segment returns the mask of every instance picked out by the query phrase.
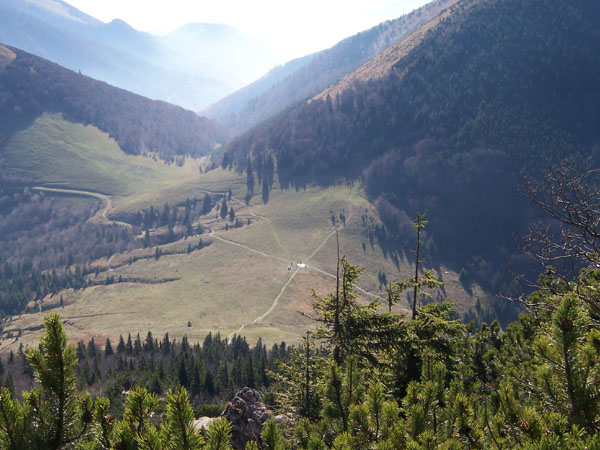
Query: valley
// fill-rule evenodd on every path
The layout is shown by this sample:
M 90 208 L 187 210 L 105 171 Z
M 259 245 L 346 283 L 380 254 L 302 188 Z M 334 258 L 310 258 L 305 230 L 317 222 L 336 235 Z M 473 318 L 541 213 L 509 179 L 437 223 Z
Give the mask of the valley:
M 503 327 L 516 318 L 519 311 L 494 295 L 520 290 L 504 266 L 531 274 L 517 242 L 540 216 L 515 192 L 524 177 L 565 156 L 583 157 L 596 139 L 597 91 L 593 75 L 583 79 L 591 96 L 573 87 L 581 82 L 564 74 L 579 63 L 572 49 L 579 48 L 593 74 L 599 69 L 590 42 L 567 32 L 561 45 L 552 46 L 545 37 L 555 17 L 569 16 L 564 29 L 583 29 L 596 36 L 583 10 L 561 3 L 539 22 L 534 4 L 523 9 L 513 0 L 501 4 L 502 14 L 495 14 L 486 1 L 436 0 L 406 15 L 346 39 L 331 48 L 278 67 L 253 84 L 205 110 L 215 121 L 167 103 L 147 99 L 66 69 L 20 49 L 0 45 L 0 115 L 8 119 L 0 124 L 0 197 L 6 216 L 0 223 L 5 235 L 0 250 L 7 263 L 1 351 L 35 344 L 45 311 L 61 307 L 72 339 L 115 338 L 124 333 L 149 331 L 200 341 L 210 332 L 227 337 L 240 333 L 252 340 L 297 342 L 304 329 L 310 326 L 311 288 L 320 296 L 334 289 L 338 239 L 341 255 L 364 269 L 358 288 L 365 300 L 384 297 L 386 285 L 413 274 L 414 216 L 427 210 L 429 223 L 423 239 L 423 260 L 444 284 L 434 300 L 453 300 L 459 317 L 477 324 L 498 318 Z M 473 40 L 485 22 L 489 36 L 504 36 L 508 18 L 518 10 L 522 19 L 506 40 L 492 48 L 483 40 Z M 554 63 L 552 77 L 540 76 L 552 64 L 548 58 L 525 70 L 519 60 L 543 47 Z M 562 122 L 560 104 L 573 113 L 573 106 L 561 96 L 568 86 L 581 100 L 581 111 Z M 216 31 L 223 27 L 192 26 L 182 30 L 181 40 Z M 10 279 L 16 270 L 28 288 L 19 290 Z M 538 102 L 555 98 L 545 107 L 537 107 Z M 529 88 L 539 77 L 538 92 Z M 126 27 L 125 23 L 113 22 L 110 27 Z
M 135 30 L 125 20 L 148 20 L 162 3 L 129 0 L 136 13 L 103 22 L 61 0 L 5 0 L 0 7 L 0 449 L 145 450 L 541 450 L 600 449 L 600 27 L 600 2 L 589 0 L 444 0 L 386 3 L 227 2 L 224 24 L 209 22 L 206 13 L 223 2 L 166 4 L 157 27 L 176 12 L 187 21 L 165 35 Z M 272 68 L 271 43 L 291 47 L 342 29 L 345 14 L 371 26 L 328 47 Z M 243 22 L 277 36 L 264 43 Z M 369 14 L 383 14 L 390 19 L 370 23 Z
M 229 204 L 243 225 L 237 229 L 229 220 L 218 217 L 218 206 L 197 221 L 204 227 L 204 233 L 159 246 L 119 253 L 92 263 L 102 271 L 87 276 L 95 284 L 80 290 L 69 289 L 44 298 L 41 304 L 43 311 L 4 320 L 0 351 L 34 345 L 38 338 L 41 323 L 48 308 L 58 308 L 72 339 L 102 341 L 108 336 L 114 343 L 120 334 L 133 333 L 162 335 L 166 332 L 179 340 L 185 335 L 193 342 L 201 342 L 210 331 L 226 337 L 241 334 L 251 343 L 260 337 L 269 344 L 284 341 L 291 343 L 297 342 L 304 329 L 314 325 L 296 311 L 311 314 L 311 289 L 322 296 L 335 287 L 336 229 L 339 235 L 340 253 L 353 262 L 367 268 L 360 282 L 361 294 L 368 300 L 385 297 L 377 276 L 381 271 L 389 281 L 410 276 L 412 262 L 404 255 L 397 265 L 383 254 L 376 242 L 371 243 L 363 225 L 363 217 L 376 218 L 376 212 L 367 200 L 360 185 L 323 188 L 314 185 L 300 190 L 274 188 L 266 205 L 257 194 L 253 196 L 248 205 L 242 200 L 247 192 L 244 179 L 233 171 L 218 168 L 201 174 L 184 166 L 160 168 L 177 174 L 174 178 L 164 177 L 161 184 L 154 179 L 153 189 L 112 196 L 92 192 L 97 181 L 77 185 L 82 191 L 39 187 L 49 195 L 87 195 L 103 199 L 105 205 L 89 220 L 98 222 L 108 216 L 109 223 L 128 226 L 111 218 L 132 215 L 136 209 L 165 203 L 176 204 L 200 195 L 233 192 Z M 438 276 L 444 280 L 446 296 L 458 302 L 460 313 L 474 305 L 476 297 L 486 304 L 487 296 L 480 290 L 469 296 L 460 285 L 457 274 L 442 267 Z M 202 161 L 191 160 L 185 164 L 191 166 L 201 165 Z M 161 257 L 155 258 L 156 248 L 160 249 Z M 335 227 L 330 218 L 337 217 Z M 157 228 L 152 233 L 165 232 Z M 196 248 L 200 239 L 203 247 Z M 65 304 L 59 307 L 60 297 Z

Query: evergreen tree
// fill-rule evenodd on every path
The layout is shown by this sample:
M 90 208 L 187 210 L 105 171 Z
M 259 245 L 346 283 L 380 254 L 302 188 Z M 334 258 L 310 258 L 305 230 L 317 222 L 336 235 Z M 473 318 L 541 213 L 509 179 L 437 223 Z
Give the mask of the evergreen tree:
M 14 397 L 15 394 L 15 390 L 14 381 L 12 376 L 10 372 L 7 375 L 3 385 L 4 388 L 5 386 Z
M 156 431 L 151 424 L 150 419 L 156 409 L 158 402 L 156 395 L 149 393 L 145 388 L 137 387 L 130 391 L 128 395 L 122 420 L 115 424 L 113 429 L 108 434 L 112 435 L 113 441 L 112 446 L 106 448 L 116 448 L 130 450 L 135 450 L 142 449 L 150 443 L 159 444 L 158 437 Z
M 385 286 L 386 294 L 387 294 L 388 312 L 392 313 L 392 306 L 398 303 L 401 299 L 401 293 L 411 286 L 405 281 L 398 281 L 393 283 L 392 283 Z
M 171 343 L 169 337 L 168 332 L 166 332 L 161 344 L 161 348 L 163 352 L 163 353 L 168 354 L 170 351 L 171 347 Z
M 314 420 L 318 418 L 321 407 L 321 400 L 317 392 L 318 385 L 323 376 L 321 369 L 324 363 L 323 359 L 316 356 L 316 349 L 314 343 L 310 338 L 311 333 L 307 331 L 301 346 L 292 350 L 289 358 L 279 361 L 276 371 L 268 372 L 275 382 L 277 398 L 284 412 Z
M 12 398 L 12 393 L 6 386 L 0 389 L 0 442 L 1 448 L 8 450 L 20 450 L 28 448 L 29 437 L 34 432 L 31 430 L 32 422 L 31 424 L 32 413 L 28 405 L 20 403 Z
M 126 353 L 130 355 L 133 353 L 133 346 L 131 336 L 131 335 L 129 332 L 126 347 Z
M 225 153 L 224 152 L 223 157 L 221 164 L 222 168 L 225 169 L 231 164 L 229 155 L 227 154 L 229 153 Z
M 219 418 L 218 420 L 214 421 L 208 429 L 206 435 L 206 444 L 204 450 L 233 450 L 229 442 L 232 426 L 230 422 L 225 418 Z
M 201 390 L 203 384 L 200 378 L 200 371 L 198 366 L 196 365 L 193 370 L 193 374 L 191 382 L 190 390 L 192 394 L 192 395 L 196 396 L 200 394 Z
M 249 156 L 247 159 L 246 169 L 247 177 L 247 185 L 248 195 L 252 195 L 254 191 L 255 182 L 254 178 L 252 164 L 251 159 Z
M 181 387 L 173 391 L 170 390 L 167 394 L 165 417 L 161 428 L 160 439 L 165 450 L 202 450 L 204 444 L 202 436 L 198 430 L 194 427 L 194 415 L 185 388 Z
M 154 350 L 154 340 L 151 332 L 149 331 L 148 331 L 144 344 L 144 351 L 148 351 L 153 352 Z
M 204 390 L 207 393 L 212 396 L 215 394 L 215 388 L 213 380 L 213 376 L 212 376 L 210 371 L 206 371 L 203 384 Z
M 203 200 L 202 209 L 202 215 L 206 215 L 207 214 L 211 211 L 213 206 L 212 201 L 208 193 L 205 193 Z
M 142 346 L 140 337 L 139 333 L 137 333 L 134 343 L 133 350 L 135 355 L 139 355 L 142 351 Z
M 88 356 L 93 358 L 97 355 L 96 346 L 93 337 L 88 342 L 86 351 Z
M 30 405 L 35 405 L 32 410 L 32 440 L 42 442 L 44 447 L 57 450 L 79 439 L 86 432 L 93 417 L 92 412 L 92 403 L 89 395 L 79 395 L 76 390 L 76 381 L 75 368 L 77 361 L 75 349 L 72 345 L 67 345 L 66 338 L 59 315 L 51 312 L 44 320 L 46 330 L 40 341 L 40 348 L 27 350 L 27 358 L 33 369 L 36 380 L 40 383 L 40 388 L 32 391 L 25 396 L 25 402 Z
M 279 429 L 275 420 L 271 418 L 264 423 L 262 434 L 261 432 L 262 448 L 265 450 L 285 450 L 288 448 L 281 432 Z
M 182 386 L 186 387 L 186 388 L 190 386 L 190 380 L 188 375 L 188 371 L 186 367 L 185 360 L 184 358 L 181 358 L 178 367 L 178 376 L 179 384 Z
M 151 240 L 150 231 L 148 226 L 146 226 L 144 234 L 144 240 L 143 242 L 144 248 L 151 247 Z
M 119 337 L 119 341 L 117 347 L 117 353 L 121 354 L 122 353 L 125 351 L 125 343 L 121 334 Z
M 251 355 L 247 354 L 244 359 L 242 370 L 242 380 L 241 378 L 242 385 L 253 388 L 255 387 L 255 382 L 254 369 Z
M 415 320 L 417 313 L 417 305 L 418 295 L 420 294 L 423 287 L 434 288 L 442 284 L 437 281 L 435 277 L 431 271 L 426 271 L 424 276 L 421 280 L 419 277 L 419 264 L 425 261 L 420 260 L 421 246 L 422 243 L 421 238 L 421 231 L 424 229 L 428 222 L 424 218 L 426 213 L 417 213 L 417 217 L 413 225 L 417 233 L 416 237 L 415 262 L 415 275 L 411 283 L 413 287 L 412 320 Z
M 227 217 L 228 211 L 227 204 L 225 198 L 223 198 L 221 207 L 220 214 L 221 219 L 225 219 Z
M 262 200 L 264 204 L 267 204 L 269 200 L 269 184 L 266 179 L 266 176 L 263 180 L 262 185 Z
M 260 154 L 255 158 L 254 163 L 254 165 L 256 169 L 257 181 L 258 179 L 259 183 L 263 180 L 264 174 L 264 159 L 262 154 Z
M 170 216 L 170 210 L 169 206 L 167 202 L 165 202 L 162 215 L 161 216 L 161 225 L 164 226 L 168 225 Z
M 378 313 L 379 302 L 376 300 L 364 305 L 357 301 L 356 286 L 362 269 L 347 262 L 346 258 L 341 258 L 338 263 L 342 273 L 338 276 L 336 292 L 324 297 L 319 296 L 313 292 L 313 305 L 316 315 L 313 319 L 318 322 L 319 326 L 316 331 L 316 337 L 322 340 L 332 350 L 334 359 L 338 365 L 342 364 L 348 355 L 353 355 L 360 358 L 362 362 L 374 365 L 378 365 L 378 355 L 397 346 L 406 332 L 401 315 L 382 314 Z
M 217 389 L 221 392 L 228 389 L 229 387 L 229 375 L 227 365 L 228 364 L 224 363 L 219 366 L 217 373 Z
M 104 350 L 105 356 L 110 356 L 114 354 L 114 353 L 109 337 L 106 338 L 105 346 Z
M 265 176 L 269 189 L 272 189 L 272 184 L 273 186 L 275 167 L 274 160 L 272 154 L 269 153 L 265 158 L 264 169 Z

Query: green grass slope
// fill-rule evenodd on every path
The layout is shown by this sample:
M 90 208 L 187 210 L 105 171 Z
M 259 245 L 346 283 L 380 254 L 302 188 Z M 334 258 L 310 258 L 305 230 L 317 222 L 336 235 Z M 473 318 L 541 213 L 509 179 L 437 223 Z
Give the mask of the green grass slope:
M 86 124 L 92 124 L 114 137 L 124 151 L 131 154 L 154 154 L 167 161 L 174 161 L 186 155 L 198 157 L 209 154 L 227 139 L 227 132 L 215 123 L 188 110 L 160 101 L 151 100 L 67 69 L 44 59 L 15 48 L 0 45 L 0 81 L 0 146 L 4 145 L 9 138 L 45 112 L 60 113 L 69 121 Z M 11 53 L 17 56 L 11 59 Z
M 167 332 L 176 339 L 186 335 L 193 341 L 202 340 L 208 332 L 218 332 L 225 336 L 240 333 L 253 342 L 260 336 L 268 343 L 281 341 L 296 342 L 311 322 L 296 311 L 310 313 L 311 289 L 322 295 L 335 289 L 336 227 L 342 252 L 351 262 L 366 267 L 360 284 L 365 301 L 383 295 L 379 280 L 384 272 L 389 282 L 411 275 L 411 254 L 394 259 L 383 253 L 376 240 L 370 239 L 365 220 L 378 222 L 377 211 L 368 201 L 362 186 L 335 185 L 327 188 L 309 186 L 301 190 L 280 189 L 277 178 L 266 205 L 257 194 L 246 205 L 246 178 L 231 170 L 215 169 L 206 172 L 209 160 L 186 158 L 184 165 L 168 164 L 148 157 L 124 153 L 114 139 L 94 126 L 69 122 L 62 115 L 44 113 L 27 126 L 11 136 L 2 149 L 3 165 L 10 174 L 27 179 L 37 189 L 44 189 L 47 195 L 58 195 L 62 204 L 81 203 L 85 195 L 101 199 L 104 205 L 88 221 L 108 226 L 110 217 L 131 217 L 142 208 L 181 205 L 186 199 L 231 191 L 233 196 L 228 203 L 244 226 L 236 228 L 218 216 L 219 205 L 198 220 L 205 230 L 204 234 L 162 245 L 160 259 L 154 259 L 155 247 L 124 250 L 91 262 L 100 272 L 87 275 L 92 286 L 76 291 L 67 288 L 40 301 L 43 311 L 58 307 L 62 296 L 65 305 L 59 309 L 73 340 L 93 338 L 100 343 L 107 336 L 114 341 L 122 334 L 152 331 L 157 337 Z M 44 313 L 38 312 L 4 319 L 0 336 L 0 351 L 36 344 Z M 455 300 L 460 314 L 471 308 L 478 298 L 485 305 L 490 299 L 476 287 L 471 295 L 463 290 L 456 274 L 440 265 L 438 274 L 446 283 L 443 297 Z M 196 248 L 200 237 L 206 246 Z M 131 239 L 140 240 L 136 230 Z M 296 265 L 300 261 L 308 266 L 302 268 Z M 401 312 L 407 303 L 396 308 Z M 340 218 L 341 213 L 346 219 L 345 225 Z
M 2 156 L 5 160 L 7 168 L 12 174 L 20 175 L 40 185 L 94 191 L 114 195 L 123 196 L 144 190 L 149 186 L 174 178 L 179 171 L 174 168 L 146 157 L 130 155 L 123 152 L 115 141 L 92 125 L 85 126 L 64 120 L 60 114 L 45 114 L 36 119 L 29 127 L 18 132 L 11 138 L 2 151 Z
M 223 335 L 242 334 L 252 343 L 260 336 L 268 343 L 281 341 L 296 342 L 311 322 L 296 311 L 311 312 L 311 289 L 322 295 L 332 291 L 335 285 L 336 235 L 330 216 L 345 213 L 346 224 L 336 220 L 341 251 L 351 262 L 366 267 L 360 283 L 365 301 L 383 295 L 378 279 L 383 272 L 389 281 L 409 276 L 413 269 L 410 255 L 395 262 L 384 255 L 376 242 L 370 243 L 363 225 L 363 216 L 377 220 L 375 209 L 368 202 L 360 186 L 309 187 L 300 191 L 273 189 L 268 204 L 263 204 L 259 196 L 254 196 L 249 205 L 239 199 L 245 196 L 245 186 L 235 172 L 218 169 L 195 177 L 163 191 L 171 198 L 184 198 L 204 192 L 226 192 L 230 187 L 234 196 L 229 202 L 245 226 L 229 229 L 227 220 L 216 218 L 218 206 L 200 220 L 207 231 L 203 235 L 185 239 L 161 246 L 162 257 L 154 259 L 155 248 L 139 249 L 117 254 L 110 258 L 110 270 L 88 276 L 96 283 L 112 278 L 115 284 L 98 284 L 79 291 L 65 290 L 43 300 L 44 308 L 56 307 L 62 295 L 65 305 L 59 309 L 71 338 L 76 340 L 94 337 L 98 343 L 108 336 L 114 341 L 120 334 L 152 331 L 156 337 L 168 332 L 170 336 L 180 338 L 185 335 L 193 341 L 201 340 L 209 331 Z M 12 317 L 5 322 L 0 341 L 0 351 L 35 344 L 43 319 L 43 312 Z M 490 299 L 477 287 L 471 296 L 463 290 L 456 274 L 441 265 L 437 273 L 446 283 L 442 296 L 455 301 L 459 312 L 467 311 L 479 299 L 485 306 Z M 135 194 L 116 199 L 118 207 L 145 203 L 145 192 L 139 200 Z M 188 244 L 196 245 L 200 237 L 207 246 L 188 252 Z M 107 267 L 108 261 L 96 261 L 99 266 Z M 395 309 L 400 312 L 409 305 L 405 303 Z M 304 268 L 297 267 L 298 261 L 308 265 Z M 154 204 L 167 198 L 158 196 Z

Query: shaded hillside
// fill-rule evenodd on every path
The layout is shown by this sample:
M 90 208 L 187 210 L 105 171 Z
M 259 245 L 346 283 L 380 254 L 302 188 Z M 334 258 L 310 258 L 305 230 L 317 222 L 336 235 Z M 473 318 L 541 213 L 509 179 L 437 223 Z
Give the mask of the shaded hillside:
M 44 112 L 60 112 L 69 121 L 92 124 L 115 139 L 123 150 L 131 154 L 154 153 L 166 160 L 171 160 L 177 155 L 206 155 L 227 138 L 225 132 L 216 124 L 182 108 L 159 101 L 153 101 L 71 71 L 45 60 L 17 49 L 0 46 L 3 55 L 0 67 L 0 146 L 13 133 Z
M 357 77 L 344 88 L 303 105 L 230 144 L 229 155 L 244 165 L 249 149 L 256 153 L 272 150 L 276 156 L 280 181 L 297 184 L 313 179 L 329 182 L 340 175 L 365 178 L 369 193 L 387 224 L 387 234 L 391 241 L 402 241 L 397 232 L 418 211 L 428 209 L 433 238 L 430 245 L 464 271 L 493 286 L 502 266 L 515 252 L 514 236 L 522 235 L 532 216 L 526 202 L 514 194 L 523 170 L 539 170 L 547 160 L 554 161 L 573 155 L 600 155 L 600 56 L 598 52 L 600 5 L 594 1 L 504 0 L 468 0 L 454 6 L 451 15 L 432 28 L 418 44 L 385 70 L 370 69 L 374 77 Z
M 122 20 L 116 19 L 106 24 L 81 12 L 61 0 L 3 0 L 0 4 L 0 42 L 19 48 L 95 78 L 150 98 L 162 100 L 195 110 L 204 107 L 252 81 L 278 62 L 280 58 L 264 46 L 243 33 L 222 25 L 210 25 L 203 34 L 196 31 L 202 24 L 189 25 L 166 36 L 158 36 L 136 30 Z
M 310 59 L 294 60 L 283 68 L 289 68 L 301 62 L 299 67 L 283 79 L 279 78 L 281 72 L 275 70 L 262 79 L 220 101 L 203 111 L 207 117 L 217 120 L 236 134 L 240 134 L 300 101 L 316 94 L 336 81 L 376 54 L 426 23 L 458 0 L 436 0 L 398 19 L 385 22 L 368 30 L 355 35 L 342 41 L 330 49 L 318 53 Z M 272 84 L 268 90 L 264 91 L 262 86 L 266 84 Z
M 98 27 L 73 28 L 64 26 L 63 20 L 59 23 L 49 22 L 9 7 L 0 4 L 0 42 L 17 47 L 60 64 L 73 70 L 80 70 L 85 74 L 150 98 L 163 100 L 196 109 L 229 92 L 233 87 L 226 87 L 221 80 L 217 80 L 211 77 L 184 73 L 169 63 L 178 59 L 176 55 L 161 53 L 165 66 L 154 60 L 149 60 L 147 53 L 136 53 L 131 49 L 144 47 L 147 42 L 121 40 L 116 26 L 109 24 Z M 104 40 L 110 38 L 111 32 L 115 35 L 108 41 Z M 131 46 L 130 50 L 123 49 L 127 46 Z M 119 46 L 111 45 L 121 42 Z

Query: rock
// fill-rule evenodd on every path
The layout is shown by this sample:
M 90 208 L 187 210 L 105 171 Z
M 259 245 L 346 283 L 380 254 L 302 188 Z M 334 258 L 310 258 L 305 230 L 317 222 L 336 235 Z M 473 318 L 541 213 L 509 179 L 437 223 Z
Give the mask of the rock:
M 234 398 L 227 406 L 223 414 L 232 424 L 231 444 L 235 450 L 243 450 L 247 442 L 251 440 L 257 441 L 259 448 L 263 448 L 260 436 L 264 423 L 273 415 L 262 402 L 262 396 L 260 392 L 254 389 L 245 387 L 238 391 Z
M 213 418 L 204 416 L 194 420 L 193 424 L 194 428 L 204 433 L 207 429 L 212 423 L 212 422 L 217 419 Z

